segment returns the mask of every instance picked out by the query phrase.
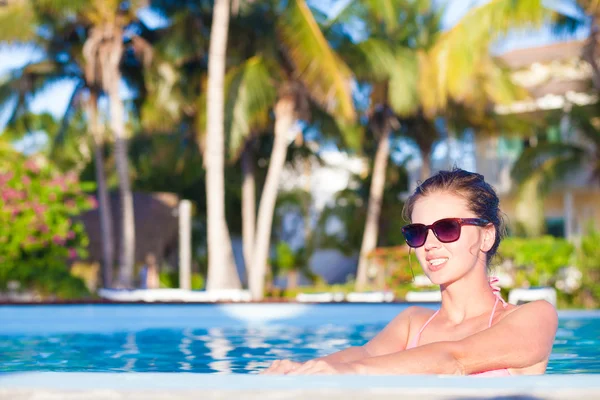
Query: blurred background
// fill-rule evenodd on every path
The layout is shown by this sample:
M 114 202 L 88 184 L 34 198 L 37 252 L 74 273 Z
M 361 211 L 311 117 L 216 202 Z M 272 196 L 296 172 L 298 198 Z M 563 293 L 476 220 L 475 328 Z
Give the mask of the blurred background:
M 430 289 L 414 257 L 411 264 L 401 232 L 403 203 L 420 181 L 441 169 L 457 167 L 483 174 L 499 193 L 509 233 L 492 265 L 503 288 L 554 287 L 560 308 L 597 308 L 600 303 L 600 110 L 598 95 L 600 88 L 600 7 L 595 1 L 319 0 L 2 0 L 0 10 L 0 302 L 97 300 L 99 288 L 131 289 L 177 288 L 212 291 L 247 290 L 253 300 L 295 299 L 299 293 L 389 291 L 400 301 L 410 292 Z

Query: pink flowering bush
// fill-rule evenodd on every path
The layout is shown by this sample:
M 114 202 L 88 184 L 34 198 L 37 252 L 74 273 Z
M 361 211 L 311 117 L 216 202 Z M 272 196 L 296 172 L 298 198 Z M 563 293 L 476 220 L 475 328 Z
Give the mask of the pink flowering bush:
M 84 192 L 93 190 L 93 184 L 84 184 L 78 181 L 76 174 L 71 173 L 61 174 L 54 166 L 47 162 L 41 162 L 7 149 L 0 149 L 0 291 L 6 290 L 8 282 L 17 280 L 22 288 L 34 291 L 43 296 L 54 296 L 60 298 L 80 297 L 88 294 L 83 282 L 69 273 L 69 260 L 86 258 L 88 241 L 83 225 L 73 219 L 82 212 L 97 207 L 95 199 Z

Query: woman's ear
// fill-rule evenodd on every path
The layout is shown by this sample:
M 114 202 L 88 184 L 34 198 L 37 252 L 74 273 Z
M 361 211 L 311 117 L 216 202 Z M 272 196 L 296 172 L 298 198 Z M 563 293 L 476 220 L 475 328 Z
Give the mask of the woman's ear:
M 483 240 L 481 246 L 481 250 L 484 252 L 488 252 L 493 246 L 495 242 L 496 236 L 496 230 L 493 224 L 489 224 L 489 225 L 483 228 Z

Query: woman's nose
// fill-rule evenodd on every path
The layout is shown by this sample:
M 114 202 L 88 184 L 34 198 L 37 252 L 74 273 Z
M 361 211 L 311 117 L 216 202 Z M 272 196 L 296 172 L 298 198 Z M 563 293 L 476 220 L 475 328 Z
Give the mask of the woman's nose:
M 440 248 L 441 244 L 433 232 L 430 230 L 427 235 L 426 240 L 424 244 L 424 249 L 426 250 L 430 250 L 436 248 Z

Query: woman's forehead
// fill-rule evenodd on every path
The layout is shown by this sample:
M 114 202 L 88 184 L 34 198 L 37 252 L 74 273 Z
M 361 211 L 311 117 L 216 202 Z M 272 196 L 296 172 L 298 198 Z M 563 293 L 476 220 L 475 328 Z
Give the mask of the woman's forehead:
M 411 219 L 413 223 L 419 223 L 430 224 L 442 218 L 459 218 L 476 217 L 469 209 L 467 201 L 464 197 L 448 192 L 434 192 L 420 198 L 416 201 L 412 212 Z

